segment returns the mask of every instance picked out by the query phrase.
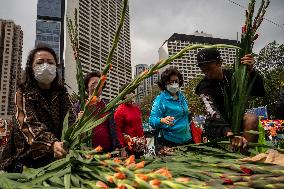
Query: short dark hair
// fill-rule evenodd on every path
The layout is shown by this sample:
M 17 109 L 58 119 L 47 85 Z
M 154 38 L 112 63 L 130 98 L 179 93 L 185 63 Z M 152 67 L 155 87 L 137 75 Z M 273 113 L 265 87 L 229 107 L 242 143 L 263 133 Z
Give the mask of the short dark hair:
M 160 89 L 161 90 L 166 90 L 166 85 L 168 81 L 169 81 L 171 76 L 176 75 L 179 79 L 179 86 L 181 87 L 183 84 L 183 77 L 181 73 L 179 72 L 177 68 L 173 67 L 171 67 L 167 68 L 161 75 L 161 79 L 158 81 L 158 85 Z
M 30 87 L 34 87 L 37 83 L 37 82 L 34 76 L 33 65 L 34 57 L 37 52 L 42 51 L 46 51 L 50 53 L 54 58 L 57 68 L 58 66 L 58 60 L 55 51 L 50 47 L 46 44 L 38 44 L 34 49 L 30 51 L 28 56 L 25 70 L 25 75 L 23 80 L 21 84 L 20 82 L 20 88 L 24 89 L 25 88 Z M 56 76 L 52 83 L 51 82 L 51 87 L 63 87 L 62 83 L 59 79 L 58 73 L 56 71 Z
M 88 84 L 90 79 L 94 77 L 96 77 L 100 78 L 101 77 L 101 73 L 98 71 L 94 71 L 89 73 L 85 76 L 84 81 L 85 91 L 88 92 Z M 106 85 L 106 83 L 105 81 L 103 88 L 103 90 Z

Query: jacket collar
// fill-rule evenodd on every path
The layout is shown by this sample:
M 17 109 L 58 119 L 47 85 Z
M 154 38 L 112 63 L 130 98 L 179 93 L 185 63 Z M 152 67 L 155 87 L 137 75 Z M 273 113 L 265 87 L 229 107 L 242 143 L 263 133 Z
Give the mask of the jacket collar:
M 41 107 L 45 109 L 50 113 L 52 113 L 52 110 L 50 110 L 50 106 L 47 102 L 47 101 L 43 96 L 42 94 L 43 90 L 42 90 L 37 86 L 33 86 L 35 87 L 30 87 L 26 90 L 27 96 L 28 99 L 34 101 L 38 102 L 41 106 Z M 55 101 L 58 97 L 60 92 L 59 90 L 51 90 L 51 105 L 53 105 Z
M 174 100 L 175 100 L 171 94 L 166 90 L 164 90 L 163 93 L 164 97 L 169 100 L 169 99 Z M 178 97 L 179 100 L 180 98 L 181 93 L 179 90 L 177 93 Z

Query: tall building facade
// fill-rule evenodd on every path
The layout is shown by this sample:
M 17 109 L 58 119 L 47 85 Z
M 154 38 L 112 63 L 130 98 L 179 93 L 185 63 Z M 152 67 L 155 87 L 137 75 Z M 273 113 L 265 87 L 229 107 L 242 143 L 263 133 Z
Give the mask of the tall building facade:
M 147 95 L 151 92 L 152 88 L 152 87 L 156 85 L 160 77 L 159 73 L 157 73 L 151 76 L 152 77 L 147 78 L 141 82 L 141 83 L 137 88 L 135 92 L 135 93 L 139 95 L 137 96 L 136 100 L 138 103 L 141 102 L 142 98 L 146 95 Z M 135 66 L 135 77 L 136 77 L 140 74 L 146 70 L 152 69 L 151 68 L 155 65 L 153 64 L 149 65 L 149 66 L 146 64 L 139 64 Z
M 10 119 L 14 112 L 14 98 L 18 83 L 21 78 L 21 66 L 22 58 L 23 36 L 23 32 L 20 26 L 15 24 L 13 21 L 7 20 L 0 20 L 0 117 L 4 119 Z
M 82 68 L 84 75 L 92 71 L 102 71 L 105 65 L 115 34 L 117 28 L 119 24 L 120 16 L 122 12 L 123 4 L 122 0 L 68 0 L 67 7 L 67 16 L 72 19 L 74 18 L 74 11 L 76 7 L 78 11 L 79 49 L 80 51 Z M 121 33 L 119 41 L 112 60 L 112 67 L 108 75 L 107 83 L 102 95 L 105 99 L 112 99 L 118 94 L 120 86 L 131 81 L 132 76 L 131 69 L 131 60 L 130 33 L 129 12 L 128 8 L 126 15 L 124 24 Z M 66 83 L 69 87 L 69 91 L 78 92 L 76 78 L 76 63 L 75 63 L 69 37 L 66 38 L 65 65 L 65 77 Z
M 46 44 L 52 48 L 56 53 L 60 64 L 60 72 L 59 70 L 60 75 L 64 78 L 63 71 L 62 69 L 63 67 L 64 38 L 64 26 L 65 4 L 65 0 L 38 0 L 37 9 L 36 33 L 36 38 L 35 45 L 42 44 Z
M 205 33 L 196 31 L 193 35 L 179 34 L 175 33 L 167 40 L 164 43 L 159 49 L 159 59 L 164 59 L 170 56 L 175 54 L 187 46 L 191 44 L 211 44 L 209 45 L 218 44 L 237 45 L 237 41 L 234 40 L 215 38 L 210 34 Z M 184 82 L 184 86 L 186 86 L 189 80 L 203 75 L 200 69 L 197 65 L 197 60 L 196 55 L 200 49 L 195 49 L 197 50 L 192 50 L 187 52 L 183 57 L 175 60 L 170 64 L 162 69 L 161 68 L 161 72 L 164 71 L 167 67 L 172 66 L 176 67 L 183 74 Z M 236 56 L 236 49 L 232 48 L 219 48 L 220 53 L 223 60 L 223 66 L 229 66 L 234 64 Z

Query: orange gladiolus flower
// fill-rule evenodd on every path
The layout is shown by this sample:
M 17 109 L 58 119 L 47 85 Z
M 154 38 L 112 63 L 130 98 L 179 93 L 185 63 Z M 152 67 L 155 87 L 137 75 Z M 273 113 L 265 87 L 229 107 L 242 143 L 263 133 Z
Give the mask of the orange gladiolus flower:
M 121 160 L 120 159 L 116 157 L 112 160 L 116 163 L 121 163 L 123 161 Z
M 153 179 L 155 180 L 151 180 L 149 183 L 152 187 L 156 188 L 160 188 L 159 187 L 161 183 L 161 181 L 157 179 Z
M 90 154 L 85 154 L 84 157 L 85 155 L 86 159 L 92 159 L 94 156 Z
M 101 83 L 99 89 L 99 90 L 103 90 L 102 89 L 107 79 L 107 76 L 106 75 L 102 75 L 101 78 Z
M 108 187 L 105 183 L 101 181 L 97 181 L 96 183 L 96 187 L 107 189 Z
M 123 184 L 118 184 L 117 188 L 115 189 L 126 189 L 126 186 Z
M 242 28 L 242 33 L 246 33 L 246 26 L 245 24 Z
M 111 158 L 112 157 L 111 153 L 107 153 L 106 156 L 107 158 Z
M 114 176 L 115 178 L 120 179 L 125 179 L 126 177 L 127 176 L 123 173 L 121 172 L 117 172 L 119 173 L 115 173 Z
M 129 165 L 135 163 L 135 157 L 136 156 L 132 155 L 127 159 L 125 161 L 125 165 Z
M 148 176 L 143 174 L 136 174 L 136 176 L 145 181 L 147 181 L 148 180 Z
M 143 76 L 146 75 L 148 72 L 148 70 L 146 70 L 140 74 Z
M 100 146 L 101 145 L 97 146 L 94 150 L 97 152 L 100 152 L 104 149 Z
M 172 178 L 172 176 L 168 169 L 166 168 L 162 168 L 154 172 L 155 173 L 160 174 L 166 177 L 171 178 Z
M 95 96 L 91 99 L 90 104 L 91 105 L 96 105 L 98 99 L 97 96 Z
M 139 169 L 144 167 L 145 165 L 145 161 L 141 161 L 141 162 L 136 164 L 136 168 Z
M 182 177 L 174 179 L 178 182 L 189 182 L 191 180 L 189 178 L 185 177 Z
M 108 176 L 106 177 L 108 182 L 113 183 L 114 183 L 113 178 L 112 176 Z

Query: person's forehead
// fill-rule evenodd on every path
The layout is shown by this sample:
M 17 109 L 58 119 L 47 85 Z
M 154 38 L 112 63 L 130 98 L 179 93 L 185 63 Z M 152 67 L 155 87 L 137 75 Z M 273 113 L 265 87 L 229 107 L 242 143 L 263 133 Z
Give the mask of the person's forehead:
M 94 82 L 99 80 L 99 77 L 91 77 L 89 80 L 89 82 Z
M 54 59 L 53 55 L 49 52 L 47 51 L 39 51 L 35 53 L 35 58 L 39 59 L 43 57 L 45 58 Z
M 201 66 L 200 68 L 202 69 L 206 69 L 214 67 L 216 67 L 216 63 L 218 62 L 209 62 L 211 63 L 207 63 Z
M 179 77 L 176 75 L 172 75 L 171 74 L 170 79 L 177 79 Z

